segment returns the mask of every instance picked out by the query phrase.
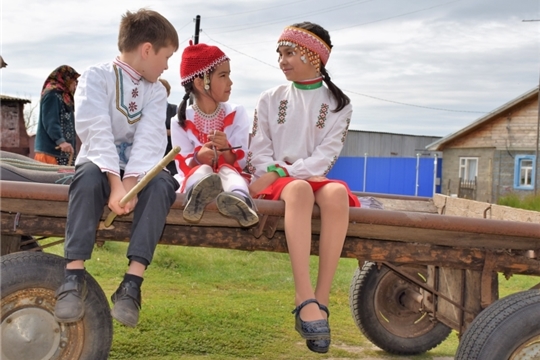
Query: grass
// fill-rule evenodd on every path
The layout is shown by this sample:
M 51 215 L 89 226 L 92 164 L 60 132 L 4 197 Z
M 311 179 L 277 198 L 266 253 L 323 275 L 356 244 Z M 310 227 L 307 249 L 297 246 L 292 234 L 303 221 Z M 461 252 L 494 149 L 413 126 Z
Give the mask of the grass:
M 540 211 L 540 196 L 529 195 L 525 196 L 520 196 L 515 193 L 510 193 L 498 199 L 498 204 L 522 209 Z
M 293 283 L 288 254 L 170 246 L 159 245 L 153 263 L 147 270 L 143 287 L 143 303 L 139 325 L 134 329 L 123 327 L 114 321 L 114 335 L 110 359 L 137 359 L 160 360 L 185 359 L 189 360 L 274 359 L 403 359 L 403 357 L 392 356 L 372 345 L 359 331 L 350 313 L 348 295 L 350 283 L 358 264 L 356 259 L 341 259 L 333 286 L 330 305 L 332 333 L 332 345 L 328 354 L 318 355 L 310 352 L 294 329 L 294 317 L 291 313 L 293 306 Z M 95 248 L 92 259 L 86 262 L 87 269 L 98 281 L 108 297 L 113 293 L 120 282 L 127 265 L 125 258 L 127 243 L 107 242 L 103 246 Z M 457 334 L 453 333 L 441 345 L 423 355 L 407 357 L 407 359 L 432 359 L 453 358 L 458 344 Z M 501 296 L 532 287 L 539 281 L 531 277 L 517 276 L 507 281 L 501 278 Z M 60 244 L 46 250 L 62 256 L 63 249 Z M 317 258 L 312 257 L 312 269 L 316 269 Z

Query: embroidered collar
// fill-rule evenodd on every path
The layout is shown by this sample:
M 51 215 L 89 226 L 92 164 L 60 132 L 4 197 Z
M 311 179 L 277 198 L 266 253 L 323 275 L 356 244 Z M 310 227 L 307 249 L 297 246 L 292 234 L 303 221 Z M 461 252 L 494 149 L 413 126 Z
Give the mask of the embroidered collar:
M 211 114 L 207 114 L 202 111 L 197 105 L 196 103 L 192 105 L 193 110 L 200 116 L 205 119 L 209 120 L 213 120 L 221 110 L 221 103 L 218 103 L 217 107 L 213 113 Z
M 322 87 L 322 77 L 320 77 L 313 79 L 304 81 L 294 82 L 293 81 L 293 86 L 301 90 L 310 90 L 317 89 L 321 87 Z
M 117 57 L 113 62 L 115 64 L 120 67 L 123 71 L 125 71 L 134 82 L 137 83 L 142 79 L 142 75 L 136 70 L 128 64 L 122 61 Z

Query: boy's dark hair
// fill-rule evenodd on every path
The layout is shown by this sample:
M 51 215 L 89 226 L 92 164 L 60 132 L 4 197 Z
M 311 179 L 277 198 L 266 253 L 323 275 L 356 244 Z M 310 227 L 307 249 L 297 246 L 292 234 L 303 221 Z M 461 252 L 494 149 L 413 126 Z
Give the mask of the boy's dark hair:
M 323 77 L 323 80 L 335 98 L 337 102 L 336 109 L 332 110 L 334 112 L 338 112 L 350 103 L 350 98 L 344 94 L 342 90 L 337 87 L 332 81 L 325 67 L 321 61 L 320 68 L 320 72 Z M 331 48 L 334 46 L 331 43 L 330 36 L 327 30 L 319 25 L 307 21 L 305 22 L 299 23 L 291 25 L 291 26 L 304 29 L 309 31 L 316 35 L 320 38 Z
M 118 40 L 118 47 L 120 52 L 129 52 L 135 50 L 140 44 L 148 42 L 151 43 L 156 54 L 162 47 L 173 46 L 177 51 L 179 46 L 178 34 L 175 28 L 167 19 L 157 12 L 152 10 L 142 8 L 133 13 L 128 11 L 123 15 L 120 24 Z

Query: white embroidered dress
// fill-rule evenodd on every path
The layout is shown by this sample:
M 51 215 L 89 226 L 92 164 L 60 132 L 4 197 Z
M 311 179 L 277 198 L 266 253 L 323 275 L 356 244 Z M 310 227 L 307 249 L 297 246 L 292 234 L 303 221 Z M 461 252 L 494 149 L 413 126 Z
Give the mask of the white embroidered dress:
M 255 110 L 255 116 L 253 124 L 251 145 L 248 154 L 247 164 L 249 172 L 254 175 L 254 180 L 266 173 L 269 166 L 275 165 L 285 170 L 289 176 L 300 179 L 307 179 L 313 176 L 325 176 L 331 169 L 338 157 L 343 147 L 352 113 L 352 105 L 347 105 L 340 111 L 336 113 L 330 111 L 336 108 L 336 103 L 330 91 L 324 85 L 314 89 L 307 89 L 295 83 L 288 85 L 282 85 L 269 90 L 262 93 Z
M 159 81 L 154 83 L 149 82 L 127 64 L 117 59 L 112 62 L 96 65 L 85 70 L 79 78 L 75 96 L 75 121 L 76 131 L 82 143 L 80 152 L 75 165 L 93 161 L 102 171 L 120 175 L 120 170 L 124 170 L 124 177 L 141 177 L 161 160 L 166 149 L 167 137 L 165 122 L 167 103 L 167 94 L 165 88 Z
M 228 144 L 232 147 L 241 146 L 240 149 L 231 150 L 236 156 L 236 161 L 233 166 L 240 174 L 246 164 L 246 155 L 249 143 L 249 134 L 250 120 L 243 106 L 227 103 L 220 103 L 220 105 L 214 114 L 206 115 L 202 116 L 200 112 L 194 110 L 193 106 L 188 106 L 186 110 L 186 125 L 184 129 L 179 125 L 177 116 L 171 120 L 171 141 L 173 146 L 178 146 L 182 149 L 176 158 L 176 165 L 179 173 L 175 177 L 180 184 L 181 184 L 191 171 L 191 162 L 195 152 L 200 150 L 204 143 L 208 142 L 208 135 L 215 130 L 223 131 L 227 136 Z M 218 164 L 222 164 L 225 161 L 221 160 Z

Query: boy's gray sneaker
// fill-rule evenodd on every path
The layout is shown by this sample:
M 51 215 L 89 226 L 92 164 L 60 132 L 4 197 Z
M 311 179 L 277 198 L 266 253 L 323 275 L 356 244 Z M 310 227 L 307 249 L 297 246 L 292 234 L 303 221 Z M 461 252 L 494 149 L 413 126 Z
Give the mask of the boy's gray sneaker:
M 234 218 L 244 227 L 249 227 L 259 223 L 259 218 L 255 210 L 255 205 L 250 196 L 242 191 L 242 195 L 235 192 L 223 192 L 218 195 L 216 200 L 217 202 L 217 207 L 221 214 Z
M 84 315 L 85 307 L 84 309 L 84 304 L 87 294 L 87 285 L 85 276 L 69 275 L 64 278 L 64 283 L 60 286 L 56 292 L 56 302 L 54 312 L 54 316 L 55 320 L 61 323 L 70 323 L 79 321 Z
M 186 203 L 183 212 L 184 219 L 190 222 L 198 222 L 202 217 L 206 206 L 216 198 L 223 190 L 220 177 L 217 174 L 213 173 L 202 178 L 189 189 L 186 194 Z

